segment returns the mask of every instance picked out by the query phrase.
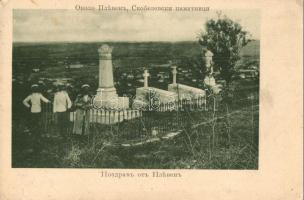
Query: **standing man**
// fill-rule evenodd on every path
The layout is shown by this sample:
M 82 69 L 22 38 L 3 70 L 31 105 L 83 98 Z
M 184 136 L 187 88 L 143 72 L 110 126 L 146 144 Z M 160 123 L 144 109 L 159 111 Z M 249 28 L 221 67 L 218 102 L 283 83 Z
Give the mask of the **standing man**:
M 39 91 L 39 85 L 35 84 L 31 86 L 32 93 L 23 100 L 23 104 L 28 108 L 30 108 L 31 116 L 30 114 L 29 122 L 29 126 L 30 130 L 33 135 L 33 141 L 32 148 L 33 146 L 35 152 L 39 150 L 39 147 L 41 135 L 41 121 L 40 123 L 41 117 L 41 101 L 46 102 L 44 103 L 49 103 L 50 101 L 43 96 Z
M 65 88 L 63 84 L 59 84 L 58 87 L 57 91 L 55 94 L 54 99 L 53 112 L 56 113 L 57 117 L 58 126 L 61 137 L 65 140 L 67 139 L 67 128 L 68 118 L 68 114 L 67 110 L 71 108 L 72 104 L 68 94 L 65 90 Z

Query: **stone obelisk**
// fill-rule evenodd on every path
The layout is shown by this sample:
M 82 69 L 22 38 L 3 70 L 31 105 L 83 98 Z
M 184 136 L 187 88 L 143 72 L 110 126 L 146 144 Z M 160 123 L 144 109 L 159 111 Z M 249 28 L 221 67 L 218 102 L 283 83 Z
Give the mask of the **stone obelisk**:
M 95 107 L 102 108 L 120 109 L 124 109 L 129 107 L 129 99 L 126 97 L 118 97 L 116 90 L 114 86 L 113 72 L 112 59 L 112 50 L 114 49 L 106 44 L 104 44 L 98 49 L 99 57 L 99 85 L 98 87 L 96 96 L 94 98 L 93 104 Z
M 100 96 L 103 101 L 107 101 L 118 97 L 116 92 L 116 88 L 114 86 L 113 74 L 112 57 L 112 50 L 113 48 L 105 44 L 98 49 L 99 57 L 99 86 L 97 90 L 97 96 Z

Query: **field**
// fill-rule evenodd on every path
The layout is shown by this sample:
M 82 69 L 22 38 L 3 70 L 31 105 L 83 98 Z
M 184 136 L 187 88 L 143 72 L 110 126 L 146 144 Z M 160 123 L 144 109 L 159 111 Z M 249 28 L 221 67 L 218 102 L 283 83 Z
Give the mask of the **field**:
M 93 149 L 81 140 L 74 138 L 68 143 L 62 142 L 55 137 L 45 137 L 42 141 L 43 151 L 38 155 L 33 155 L 27 151 L 30 147 L 31 137 L 25 130 L 28 111 L 22 106 L 22 101 L 29 92 L 29 85 L 40 81 L 44 88 L 43 94 L 51 100 L 54 80 L 62 78 L 70 78 L 68 82 L 75 87 L 73 93 L 78 93 L 81 84 L 86 83 L 91 84 L 92 94 L 96 90 L 98 81 L 98 56 L 97 49 L 103 43 L 41 43 L 37 44 L 27 43 L 16 43 L 13 47 L 13 156 L 12 167 L 71 167 L 100 168 L 104 167 L 117 168 L 187 168 L 220 169 L 258 169 L 258 129 L 259 107 L 249 107 L 231 116 L 230 136 L 229 145 L 225 139 L 224 121 L 218 123 L 216 134 L 221 136 L 215 148 L 209 148 L 210 137 L 204 138 L 212 133 L 210 128 L 196 130 L 186 129 L 191 132 L 190 140 L 187 136 L 179 137 L 171 141 L 165 141 L 155 144 L 133 149 L 107 148 L 100 150 L 104 141 L 96 144 Z M 122 43 L 124 42 L 107 43 L 114 47 L 113 54 L 113 59 L 115 86 L 119 94 L 135 95 L 135 88 L 143 86 L 142 77 L 143 69 L 147 68 L 151 74 L 149 85 L 165 89 L 171 81 L 171 69 L 165 65 L 171 62 L 179 67 L 178 82 L 197 87 L 202 87 L 202 71 L 200 67 L 200 46 L 194 42 L 164 43 Z M 242 58 L 238 64 L 238 68 L 247 68 L 252 65 L 259 67 L 259 41 L 251 41 L 241 52 Z M 233 82 L 235 102 L 253 93 L 258 97 L 259 80 L 244 80 L 238 79 Z M 194 141 L 196 145 L 194 151 L 188 141 Z M 82 65 L 82 68 L 73 69 L 68 66 Z M 39 68 L 39 72 L 33 72 L 34 68 Z M 241 110 L 236 107 L 235 111 Z M 160 73 L 165 74 L 159 77 Z
M 142 85 L 141 82 L 129 80 L 127 76 L 131 74 L 138 79 L 142 79 L 143 69 L 149 69 L 151 74 L 150 81 L 150 85 L 159 87 L 165 89 L 171 75 L 171 69 L 167 67 L 157 66 L 171 62 L 177 65 L 180 72 L 185 69 L 190 76 L 184 77 L 186 73 L 180 73 L 178 79 L 186 84 L 196 86 L 199 79 L 203 78 L 200 67 L 201 63 L 200 46 L 195 42 L 161 43 L 151 42 L 149 43 L 107 43 L 114 47 L 112 55 L 113 56 L 114 78 L 117 90 L 119 94 L 126 93 L 134 93 L 133 89 Z M 98 64 L 99 60 L 97 51 L 102 43 L 40 43 L 36 44 L 20 43 L 16 43 L 13 47 L 13 78 L 17 80 L 28 80 L 31 82 L 36 82 L 41 78 L 72 78 L 77 87 L 84 82 L 88 82 L 94 90 L 97 88 L 98 78 Z M 251 61 L 258 65 L 259 55 L 259 41 L 253 41 L 242 49 L 241 55 L 245 59 L 244 63 Z M 162 82 L 155 76 L 162 71 L 169 77 Z M 81 64 L 84 68 L 76 69 L 68 69 L 69 65 Z M 124 87 L 121 85 L 128 85 L 129 81 L 133 87 Z M 34 68 L 41 70 L 37 73 L 33 73 Z M 191 79 L 197 79 L 195 83 Z

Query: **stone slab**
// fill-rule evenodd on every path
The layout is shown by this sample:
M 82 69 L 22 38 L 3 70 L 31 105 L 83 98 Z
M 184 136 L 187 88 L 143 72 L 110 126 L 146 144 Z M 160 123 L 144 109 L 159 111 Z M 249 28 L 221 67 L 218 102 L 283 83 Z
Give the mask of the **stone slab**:
M 172 102 L 176 101 L 178 96 L 177 95 L 175 92 L 173 92 L 152 87 L 142 87 L 136 89 L 136 100 L 147 102 L 151 99 L 154 101 L 157 101 L 161 103 L 165 103 Z
M 179 92 L 179 99 L 196 99 L 201 97 L 205 97 L 206 95 L 206 91 L 199 88 L 192 87 L 187 85 L 179 84 L 169 84 L 168 87 L 168 91 L 176 93 L 178 95 Z

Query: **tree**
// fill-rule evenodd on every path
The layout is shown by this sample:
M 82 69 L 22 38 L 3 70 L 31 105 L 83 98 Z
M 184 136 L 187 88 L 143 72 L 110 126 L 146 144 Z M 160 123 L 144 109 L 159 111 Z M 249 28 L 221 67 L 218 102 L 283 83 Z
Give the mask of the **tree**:
M 205 31 L 202 32 L 199 37 L 199 44 L 205 48 L 213 52 L 213 60 L 215 67 L 219 69 L 220 75 L 226 82 L 227 86 L 231 83 L 232 77 L 235 72 L 234 68 L 236 63 L 240 58 L 240 52 L 241 48 L 247 44 L 250 40 L 248 38 L 248 32 L 244 31 L 242 27 L 239 23 L 233 21 L 227 17 L 222 18 L 219 16 L 217 20 L 211 19 L 206 22 L 205 27 Z

